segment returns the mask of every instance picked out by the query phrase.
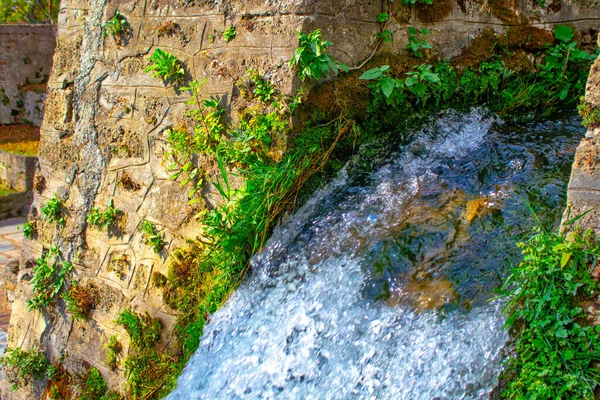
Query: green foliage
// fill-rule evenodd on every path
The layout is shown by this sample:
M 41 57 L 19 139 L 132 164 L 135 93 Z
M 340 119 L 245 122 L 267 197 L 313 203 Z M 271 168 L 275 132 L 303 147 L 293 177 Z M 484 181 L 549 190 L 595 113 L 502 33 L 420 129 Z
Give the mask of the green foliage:
M 23 231 L 23 233 L 24 237 L 31 240 L 34 236 L 36 232 L 37 229 L 35 220 L 31 221 L 32 220 L 27 220 L 24 224 L 20 226 Z
M 585 127 L 596 126 L 600 126 L 600 109 L 590 104 L 585 101 L 585 97 L 582 96 L 580 99 L 580 103 L 578 106 L 578 111 L 583 120 L 582 122 Z
M 2 0 L 0 3 L 0 23 L 35 23 L 51 21 L 56 22 L 57 20 L 60 4 L 60 0 L 52 0 L 48 1 L 44 0 Z M 50 9 L 49 5 L 51 5 L 51 14 Z
M 223 33 L 223 39 L 227 42 L 229 42 L 235 38 L 237 34 L 235 26 L 229 26 Z
M 590 62 L 596 58 L 596 54 L 589 54 L 585 51 L 578 48 L 576 41 L 570 41 L 574 36 L 572 29 L 564 25 L 557 25 L 554 33 L 558 43 L 548 47 L 546 52 L 545 63 L 542 67 L 539 75 L 547 82 L 559 89 L 557 96 L 560 100 L 566 99 L 570 91 L 579 91 L 583 90 L 585 81 L 581 82 L 581 79 L 574 80 L 573 78 L 581 77 L 582 72 L 576 72 L 578 66 L 582 66 Z M 568 66 L 575 66 L 576 68 L 569 69 Z
M 58 199 L 59 198 L 54 194 L 53 198 L 48 201 L 41 209 L 41 213 L 44 219 L 51 222 L 55 222 L 61 224 L 65 222 L 64 216 L 62 214 L 62 205 L 63 205 L 62 201 Z
M 152 222 L 146 220 L 141 224 L 140 230 L 143 234 L 145 244 L 153 249 L 155 253 L 160 253 L 163 249 L 166 244 L 162 231 L 156 229 Z
M 144 72 L 152 72 L 153 76 L 163 79 L 165 82 L 177 84 L 182 83 L 185 76 L 185 71 L 180 61 L 176 57 L 176 56 L 157 47 L 150 59 L 151 63 L 148 67 L 144 69 Z
M 402 3 L 405 5 L 414 5 L 420 3 L 428 5 L 432 5 L 433 4 L 433 0 L 402 0 Z
M 107 392 L 108 388 L 105 380 L 99 371 L 95 368 L 90 368 L 86 377 L 85 382 L 81 387 L 81 391 L 80 395 L 79 400 L 102 400 L 103 396 Z
M 388 13 L 379 13 L 377 17 L 377 22 L 381 24 L 385 23 L 389 21 L 389 17 Z
M 587 313 L 580 305 L 581 298 L 591 298 L 599 286 L 591 277 L 590 273 L 600 252 L 600 247 L 590 230 L 583 233 L 578 227 L 569 235 L 548 232 L 542 229 L 528 241 L 519 245 L 523 250 L 523 260 L 511 273 L 504 286 L 504 294 L 508 299 L 503 311 L 508 315 L 506 326 L 514 329 L 514 339 L 515 357 L 508 360 L 508 371 L 514 375 L 506 381 L 507 386 L 502 396 L 506 398 L 534 398 L 538 399 L 579 398 L 593 399 L 593 392 L 600 379 L 600 370 L 595 366 L 600 357 L 600 328 L 586 324 Z
M 72 281 L 68 290 L 63 294 L 63 298 L 65 301 L 67 311 L 71 313 L 73 317 L 76 321 L 80 321 L 89 319 L 91 310 L 95 307 L 98 294 L 97 290 L 93 285 L 89 284 L 86 286 L 82 286 L 76 281 Z
M 86 219 L 88 223 L 92 224 L 101 230 L 104 228 L 108 228 L 117 224 L 118 215 L 121 211 L 114 207 L 113 199 L 110 199 L 107 209 L 101 212 L 97 207 L 93 207 Z
M 270 102 L 274 97 L 275 93 L 275 89 L 269 81 L 259 74 L 254 70 L 249 70 L 248 73 L 249 78 L 251 79 L 255 86 L 253 92 L 253 93 L 260 101 L 265 102 Z
M 111 35 L 114 37 L 118 37 L 126 32 L 128 24 L 126 17 L 118 11 L 116 11 L 113 18 L 102 24 L 102 28 L 104 37 Z
M 359 78 L 361 80 L 371 81 L 369 84 L 369 88 L 378 96 L 382 95 L 388 105 L 395 106 L 399 105 L 404 101 L 406 96 L 404 92 L 405 85 L 403 80 L 393 78 L 388 74 L 389 66 L 386 65 L 374 68 L 369 70 L 362 74 Z
M 17 389 L 23 385 L 29 383 L 31 379 L 41 379 L 45 376 L 47 376 L 53 371 L 44 353 L 34 348 L 29 351 L 25 351 L 18 347 L 16 348 L 7 348 L 5 353 L 1 361 L 2 366 L 9 368 L 14 372 L 6 376 L 13 385 L 13 389 Z
M 332 71 L 337 76 L 340 69 L 348 72 L 348 68 L 342 63 L 337 63 L 326 50 L 334 43 L 327 41 L 321 39 L 321 31 L 318 29 L 307 35 L 301 32 L 296 32 L 299 40 L 299 46 L 290 62 L 290 66 L 298 68 L 298 75 L 302 81 L 309 79 L 319 80 L 328 77 Z
M 58 247 L 52 246 L 36 261 L 36 265 L 33 270 L 33 276 L 30 282 L 35 296 L 29 300 L 27 304 L 30 309 L 39 309 L 50 306 L 54 301 L 57 296 L 61 293 L 71 278 L 74 270 L 73 264 L 68 261 L 61 261 L 60 251 Z
M 409 41 L 406 47 L 408 50 L 412 51 L 413 55 L 420 58 L 423 57 L 422 49 L 431 49 L 432 47 L 423 37 L 430 35 L 430 30 L 425 28 L 419 29 L 421 30 L 411 27 L 410 26 L 408 30 L 409 34 Z
M 104 345 L 103 348 L 107 349 L 107 354 L 105 364 L 111 371 L 115 370 L 118 364 L 120 355 L 122 351 L 122 346 L 115 335 L 112 335 L 109 339 L 108 343 Z
M 558 25 L 556 34 L 557 44 L 548 45 L 544 53 L 545 63 L 537 66 L 537 70 L 533 72 L 515 72 L 506 67 L 500 57 L 492 54 L 489 59 L 476 67 L 456 68 L 446 61 L 433 65 L 425 64 L 416 66 L 403 77 L 392 77 L 387 66 L 375 68 L 365 72 L 359 79 L 368 81 L 375 98 L 374 108 L 381 102 L 407 113 L 433 111 L 448 107 L 464 109 L 485 103 L 491 111 L 504 115 L 515 115 L 516 111 L 527 111 L 529 117 L 549 115 L 559 105 L 570 99 L 576 99 L 584 88 L 591 61 L 597 56 L 578 49 L 576 42 L 564 42 L 573 35 L 570 28 Z
M 162 351 L 155 348 L 159 341 L 163 324 L 158 318 L 154 318 L 147 314 L 139 314 L 127 309 L 120 313 L 116 322 L 126 330 L 131 340 L 128 354 L 124 362 L 125 374 L 127 378 L 127 385 L 134 399 L 147 398 L 162 398 L 169 392 L 177 373 L 181 371 L 182 366 Z

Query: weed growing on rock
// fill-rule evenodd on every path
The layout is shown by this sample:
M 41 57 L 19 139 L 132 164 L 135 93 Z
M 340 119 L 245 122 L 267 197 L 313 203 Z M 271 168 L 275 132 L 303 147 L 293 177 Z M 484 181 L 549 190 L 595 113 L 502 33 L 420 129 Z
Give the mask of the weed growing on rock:
M 33 379 L 41 379 L 46 376 L 50 376 L 53 370 L 44 353 L 38 349 L 34 348 L 29 351 L 25 351 L 18 347 L 16 348 L 7 348 L 1 362 L 3 366 L 9 369 L 6 377 L 13 385 L 13 391 L 28 383 Z
M 24 224 L 20 226 L 23 232 L 23 236 L 28 239 L 32 240 L 37 230 L 36 221 L 34 220 L 27 220 Z
M 107 349 L 107 354 L 105 364 L 111 371 L 115 370 L 118 366 L 120 355 L 122 351 L 122 346 L 115 335 L 114 335 L 109 338 L 108 342 L 103 348 Z
M 425 54 L 423 54 L 422 50 L 426 49 L 430 49 L 433 47 L 423 38 L 430 34 L 430 30 L 425 28 L 418 29 L 409 26 L 408 30 L 409 34 L 409 41 L 406 48 L 412 52 L 414 56 L 421 58 Z
M 116 11 L 113 18 L 102 24 L 102 28 L 104 37 L 110 35 L 114 37 L 118 37 L 126 32 L 128 24 L 126 17 L 118 11 Z
M 55 222 L 61 224 L 63 224 L 65 221 L 64 217 L 62 213 L 62 208 L 63 204 L 61 200 L 54 194 L 53 198 L 48 201 L 41 209 L 41 213 L 44 219 L 48 220 L 50 222 Z
M 585 232 L 578 228 L 568 235 L 549 232 L 539 227 L 536 234 L 526 242 L 518 244 L 523 250 L 523 260 L 518 266 L 514 267 L 503 288 L 503 296 L 508 299 L 503 311 L 508 317 L 506 326 L 514 329 L 514 342 L 515 356 L 508 361 L 506 389 L 502 395 L 507 398 L 593 398 L 593 391 L 600 381 L 600 371 L 595 364 L 600 358 L 600 327 L 593 327 L 587 320 L 587 313 L 582 307 L 582 300 L 592 298 L 598 289 L 598 283 L 593 280 L 590 273 L 600 253 L 600 247 L 590 229 Z
M 86 219 L 88 223 L 92 224 L 101 230 L 104 228 L 108 228 L 117 224 L 118 215 L 121 211 L 114 207 L 113 198 L 109 202 L 108 207 L 104 211 L 100 211 L 97 207 L 93 207 L 90 212 Z
M 98 295 L 97 289 L 92 285 L 83 286 L 79 285 L 77 281 L 73 281 L 68 291 L 63 296 L 66 303 L 67 309 L 68 312 L 72 313 L 73 317 L 76 321 L 86 320 L 89 319 L 91 311 L 95 308 Z
M 120 313 L 116 322 L 124 328 L 130 337 L 130 349 L 124 362 L 125 374 L 127 378 L 127 385 L 131 392 L 133 398 L 162 398 L 168 393 L 173 375 L 181 367 L 170 356 L 156 347 L 159 342 L 163 325 L 161 321 L 147 314 L 139 314 L 127 309 Z
M 270 102 L 275 96 L 275 89 L 271 83 L 257 72 L 254 70 L 249 70 L 248 75 L 251 80 L 255 85 L 253 93 L 261 102 Z
M 58 295 L 62 293 L 67 284 L 70 280 L 74 269 L 73 265 L 68 261 L 63 261 L 58 247 L 53 246 L 48 250 L 36 261 L 36 265 L 33 270 L 33 276 L 30 282 L 32 286 L 34 297 L 27 301 L 29 309 L 39 309 L 50 306 L 54 301 Z
M 185 76 L 185 71 L 181 63 L 176 56 L 157 47 L 150 59 L 151 63 L 148 67 L 144 69 L 144 72 L 152 72 L 153 76 L 163 79 L 165 82 L 177 84 L 182 83 Z
M 153 249 L 155 253 L 160 253 L 166 244 L 163 233 L 159 230 L 157 230 L 152 222 L 145 220 L 141 225 L 140 229 L 144 236 L 145 244 Z
M 345 64 L 336 62 L 326 50 L 334 43 L 321 39 L 321 31 L 318 29 L 307 35 L 301 32 L 296 32 L 299 42 L 299 46 L 296 51 L 290 62 L 290 66 L 298 68 L 298 75 L 301 80 L 313 79 L 318 80 L 328 77 L 332 71 L 337 77 L 339 70 L 348 71 L 348 67 Z
M 223 33 L 223 38 L 226 42 L 230 42 L 231 41 L 235 38 L 237 34 L 235 26 L 229 26 Z
M 78 400 L 119 400 L 123 398 L 115 392 L 109 390 L 106 381 L 100 372 L 95 368 L 90 368 L 88 371 L 84 381 L 81 385 L 81 391 Z
M 580 99 L 580 103 L 578 106 L 578 111 L 583 120 L 582 122 L 585 127 L 593 127 L 600 126 L 600 109 L 593 106 L 585 101 L 585 97 L 582 96 Z

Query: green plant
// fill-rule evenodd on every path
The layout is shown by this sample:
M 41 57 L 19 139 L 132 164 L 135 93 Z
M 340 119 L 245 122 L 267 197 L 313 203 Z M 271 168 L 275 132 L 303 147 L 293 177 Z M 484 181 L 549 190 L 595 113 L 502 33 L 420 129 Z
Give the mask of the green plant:
M 328 77 L 332 71 L 337 76 L 340 69 L 347 72 L 348 68 L 345 64 L 336 62 L 326 50 L 334 43 L 321 39 L 321 31 L 318 29 L 307 35 L 301 32 L 296 32 L 299 42 L 299 46 L 290 62 L 290 66 L 297 67 L 299 76 L 301 80 L 312 79 L 318 80 Z
M 384 66 L 374 68 L 367 71 L 358 78 L 362 80 L 370 81 L 369 87 L 377 96 L 382 95 L 388 105 L 395 106 L 402 103 L 405 99 L 405 95 L 404 91 L 405 85 L 403 80 L 393 78 L 388 74 L 389 66 L 383 65 Z
M 408 30 L 409 34 L 409 41 L 406 47 L 408 50 L 412 51 L 413 55 L 420 58 L 424 55 L 422 51 L 424 49 L 430 49 L 433 47 L 423 38 L 430 34 L 430 30 L 425 28 L 418 29 L 409 26 Z
M 105 365 L 108 366 L 111 371 L 115 370 L 118 364 L 120 355 L 122 351 L 122 346 L 115 335 L 112 335 L 109 339 L 108 343 L 104 345 L 103 348 L 107 349 L 107 354 L 106 358 Z
M 580 103 L 578 106 L 578 111 L 583 120 L 582 123 L 585 127 L 596 126 L 600 125 L 600 109 L 590 104 L 585 101 L 585 97 L 582 96 L 580 99 Z
M 34 297 L 27 301 L 29 309 L 39 309 L 50 306 L 54 301 L 57 295 L 61 293 L 70 279 L 74 270 L 72 263 L 68 261 L 61 261 L 61 255 L 58 247 L 52 246 L 36 261 L 36 265 L 33 270 L 33 276 L 30 282 L 32 286 Z
M 62 208 L 63 204 L 61 200 L 55 195 L 41 208 L 41 213 L 43 218 L 51 222 L 55 222 L 61 224 L 65 222 L 64 216 L 62 214 Z
M 68 312 L 72 313 L 73 317 L 76 321 L 86 320 L 89 319 L 91 310 L 95 308 L 98 295 L 97 289 L 92 285 L 83 286 L 79 285 L 77 281 L 72 281 L 68 291 L 63 296 L 66 303 L 66 307 Z
M 181 63 L 176 56 L 157 47 L 150 59 L 151 63 L 148 67 L 144 69 L 144 72 L 151 72 L 154 77 L 160 78 L 169 83 L 180 84 L 183 80 L 185 76 L 185 71 Z
M 254 84 L 254 88 L 253 93 L 261 102 L 270 102 L 275 94 L 275 89 L 273 85 L 269 81 L 259 74 L 254 70 L 249 70 L 248 75 Z
M 16 348 L 7 348 L 1 362 L 4 367 L 10 368 L 10 374 L 6 376 L 13 385 L 13 389 L 17 389 L 23 385 L 28 383 L 31 379 L 39 379 L 49 375 L 52 371 L 51 366 L 43 352 L 35 348 L 29 351 L 25 351 L 18 347 Z
M 559 86 L 559 90 L 557 96 L 560 100 L 565 100 L 569 92 L 574 89 L 581 90 L 583 87 L 572 87 L 578 85 L 578 81 L 574 81 L 568 77 L 573 73 L 568 67 L 570 63 L 575 63 L 588 62 L 595 59 L 596 55 L 587 53 L 587 52 L 578 48 L 576 41 L 571 41 L 574 37 L 574 33 L 572 29 L 565 25 L 556 25 L 554 33 L 557 43 L 553 45 L 549 45 L 546 52 L 545 62 L 542 67 L 540 73 L 541 77 L 545 80 L 547 85 Z
M 19 227 L 23 230 L 23 233 L 24 237 L 31 240 L 34 236 L 36 232 L 37 228 L 35 220 L 27 220 L 24 224 Z
M 145 244 L 152 248 L 155 253 L 160 253 L 166 244 L 166 241 L 164 240 L 164 236 L 161 231 L 157 231 L 154 225 L 149 221 L 145 220 L 142 224 L 140 229 L 144 236 Z
M 432 65 L 421 65 L 413 67 L 414 71 L 408 72 L 406 73 L 407 77 L 404 82 L 407 89 L 418 97 L 418 98 L 425 99 L 434 91 L 433 87 L 441 81 L 437 73 L 432 72 Z
M 514 342 L 515 356 L 508 360 L 508 371 L 510 378 L 506 380 L 507 387 L 502 396 L 508 398 L 593 398 L 593 392 L 600 380 L 600 372 L 595 365 L 600 358 L 600 328 L 591 326 L 586 321 L 587 313 L 581 306 L 581 300 L 592 297 L 598 286 L 589 274 L 600 254 L 600 247 L 591 231 L 582 232 L 581 228 L 576 228 L 569 235 L 549 232 L 540 226 L 535 235 L 526 242 L 518 244 L 523 252 L 523 261 L 513 269 L 503 288 L 503 294 L 508 300 L 504 307 L 504 313 L 508 316 L 506 327 L 514 328 Z
M 130 337 L 130 345 L 128 354 L 124 361 L 125 375 L 127 379 L 127 385 L 131 392 L 133 398 L 149 398 L 153 396 L 162 397 L 168 393 L 170 381 L 173 377 L 175 371 L 179 371 L 180 365 L 176 363 L 166 354 L 156 348 L 160 338 L 163 325 L 159 319 L 151 317 L 148 313 L 139 314 L 125 308 L 119 315 L 116 322 L 124 328 Z
M 119 36 L 125 33 L 127 28 L 128 24 L 126 17 L 118 11 L 116 11 L 113 18 L 102 24 L 102 28 L 104 37 L 111 35 L 115 37 Z
M 84 384 L 81 385 L 81 391 L 78 400 L 105 400 L 117 398 L 121 398 L 115 392 L 109 391 L 106 381 L 100 372 L 95 368 L 90 368 L 87 372 Z
M 101 212 L 97 207 L 92 207 L 92 208 L 86 219 L 88 223 L 92 224 L 101 230 L 104 228 L 108 228 L 117 224 L 118 215 L 121 211 L 114 207 L 113 199 L 110 199 L 108 206 L 105 210 Z
M 427 5 L 431 5 L 433 4 L 433 0 L 402 0 L 402 3 L 405 5 L 414 5 L 418 3 L 426 4 Z
M 236 26 L 229 26 L 223 33 L 223 39 L 227 42 L 229 42 L 235 38 L 237 34 L 235 27 Z
M 377 17 L 377 23 L 381 24 L 385 23 L 389 21 L 389 17 L 388 13 L 379 13 Z

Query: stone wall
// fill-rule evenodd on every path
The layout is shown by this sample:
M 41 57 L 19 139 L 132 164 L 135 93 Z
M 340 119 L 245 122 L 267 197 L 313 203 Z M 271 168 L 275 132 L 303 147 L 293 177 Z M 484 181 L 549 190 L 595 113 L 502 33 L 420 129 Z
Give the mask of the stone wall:
M 76 375 L 92 365 L 100 371 L 113 389 L 122 390 L 123 370 L 110 371 L 104 364 L 106 350 L 102 348 L 110 336 L 116 335 L 127 353 L 127 333 L 114 323 L 117 313 L 127 306 L 160 318 L 166 327 L 162 345 L 169 346 L 176 314 L 163 302 L 160 291 L 151 284 L 152 272 L 166 273 L 167 256 L 200 230 L 193 216 L 211 203 L 214 190 L 206 189 L 203 204 L 187 204 L 190 187 L 171 180 L 165 156 L 168 149 L 165 130 L 172 126 L 191 124 L 185 103 L 188 95 L 143 72 L 156 46 L 175 54 L 184 64 L 188 78 L 208 79 L 203 96 L 220 96 L 234 121 L 241 103 L 237 81 L 245 78 L 247 69 L 255 68 L 286 94 L 301 85 L 288 65 L 297 44 L 295 30 L 308 31 L 322 27 L 325 38 L 335 42 L 334 55 L 349 65 L 357 65 L 370 54 L 380 26 L 375 22 L 385 3 L 372 0 L 252 0 L 248 1 L 122 0 L 64 0 L 61 6 L 53 68 L 49 78 L 35 195 L 30 218 L 37 219 L 38 232 L 33 241 L 25 239 L 9 333 L 9 345 L 27 349 L 38 345 L 53 361 L 62 356 L 65 367 Z M 549 28 L 553 22 L 571 23 L 584 35 L 595 35 L 600 5 L 584 6 L 579 3 L 553 1 L 542 10 L 535 1 L 527 2 L 485 0 L 435 1 L 433 6 L 405 7 L 397 0 L 390 29 L 395 37 L 382 51 L 405 51 L 407 26 L 427 26 L 433 31 L 430 41 L 443 57 L 453 57 L 484 29 L 505 32 L 531 24 Z M 35 259 L 49 246 L 58 244 L 65 259 L 74 261 L 77 281 L 98 287 L 98 304 L 89 321 L 76 322 L 67 314 L 62 303 L 47 312 L 28 312 L 26 304 L 33 294 L 29 284 Z M 93 205 L 104 209 L 110 200 L 123 212 L 117 232 L 106 233 L 86 224 L 86 217 Z M 168 244 L 160 255 L 144 245 L 139 227 L 147 218 L 165 233 Z M 64 202 L 65 225 L 57 225 L 39 218 L 40 208 L 55 195 Z M 118 9 L 129 21 L 128 33 L 121 38 L 103 37 L 101 27 Z M 2 382 L 2 399 L 40 398 L 43 388 L 29 386 L 18 392 L 11 392 L 9 383 Z M 221 34 L 230 24 L 237 27 L 237 37 L 226 43 Z M 210 174 L 217 173 L 213 160 L 201 160 L 200 165 Z
M 28 157 L 0 151 L 0 186 L 8 187 L 19 192 L 9 195 L 0 197 L 0 220 L 14 216 L 27 215 L 33 196 L 33 180 L 35 168 L 37 161 L 37 157 Z
M 600 233 L 600 131 L 600 120 L 589 126 L 585 137 L 581 142 L 577 149 L 568 188 L 568 208 L 565 213 L 565 219 L 587 212 L 579 221 L 583 226 L 593 229 L 596 233 Z M 586 88 L 585 101 L 590 109 L 600 110 L 600 58 L 592 65 Z M 593 272 L 600 278 L 600 269 Z M 598 41 L 600 46 L 600 35 Z
M 55 45 L 54 26 L 50 25 L 0 25 L 0 124 L 29 123 L 40 126 L 42 122 L 46 85 L 50 72 Z

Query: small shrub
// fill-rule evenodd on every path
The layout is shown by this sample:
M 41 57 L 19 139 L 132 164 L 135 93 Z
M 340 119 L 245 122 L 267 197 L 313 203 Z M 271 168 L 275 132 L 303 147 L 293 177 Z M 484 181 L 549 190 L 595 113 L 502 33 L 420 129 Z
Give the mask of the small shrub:
M 67 307 L 68 312 L 72 313 L 74 319 L 78 321 L 90 319 L 90 312 L 96 307 L 96 300 L 98 297 L 98 292 L 95 286 L 91 285 L 83 286 L 79 285 L 77 281 L 73 281 L 69 290 L 65 293 L 64 297 Z
M 68 261 L 61 262 L 61 257 L 59 247 L 53 246 L 48 250 L 36 261 L 36 265 L 33 270 L 33 276 L 30 282 L 32 286 L 34 297 L 29 300 L 27 304 L 30 309 L 39 309 L 50 306 L 58 295 L 62 293 L 67 283 L 71 278 L 74 268 L 72 264 Z
M 53 198 L 48 201 L 41 209 L 41 213 L 44 219 L 49 221 L 58 223 L 62 225 L 65 221 L 64 217 L 62 213 L 62 205 L 63 205 L 62 201 L 58 199 L 59 198 L 54 194 Z
M 326 50 L 334 43 L 327 41 L 321 39 L 321 31 L 318 29 L 307 35 L 301 32 L 296 32 L 299 42 L 299 46 L 290 62 L 291 67 L 297 67 L 299 76 L 301 80 L 312 79 L 318 80 L 329 76 L 332 71 L 337 76 L 340 69 L 347 72 L 348 68 L 345 64 L 336 62 Z
M 423 37 L 430 35 L 430 30 L 425 28 L 420 29 L 420 30 L 409 26 L 409 41 L 406 47 L 408 50 L 412 51 L 413 55 L 420 58 L 424 56 L 422 50 L 427 49 L 431 49 L 432 47 Z
M 104 345 L 104 348 L 107 349 L 107 355 L 105 363 L 106 365 L 111 371 L 115 370 L 118 364 L 120 355 L 122 351 L 122 346 L 114 335 L 109 338 L 108 343 Z
M 514 349 L 516 355 L 508 360 L 508 373 L 515 377 L 506 379 L 506 389 L 502 395 L 506 398 L 566 399 L 583 398 L 592 399 L 594 390 L 600 382 L 600 373 L 596 366 L 600 356 L 600 327 L 589 326 L 587 313 L 581 306 L 580 300 L 593 297 L 599 286 L 592 278 L 590 272 L 600 253 L 600 247 L 589 229 L 584 233 L 578 227 L 569 235 L 553 233 L 539 228 L 538 233 L 526 242 L 518 244 L 523 253 L 523 261 L 513 269 L 504 287 L 503 295 L 508 299 L 503 311 L 508 316 L 506 327 L 515 329 Z
M 13 385 L 13 389 L 17 389 L 23 385 L 28 383 L 33 379 L 40 379 L 50 374 L 52 370 L 51 366 L 44 353 L 34 348 L 29 351 L 25 351 L 18 347 L 16 348 L 7 348 L 5 353 L 1 360 L 1 364 L 11 370 L 11 374 L 7 376 Z
M 24 224 L 20 226 L 23 231 L 23 233 L 24 237 L 31 240 L 34 236 L 36 232 L 37 229 L 35 220 L 27 220 Z
M 145 244 L 152 248 L 155 253 L 160 253 L 166 244 L 166 241 L 164 240 L 164 236 L 161 231 L 157 231 L 154 225 L 149 221 L 145 220 L 142 224 L 140 229 L 144 236 Z
M 254 70 L 249 70 L 248 75 L 254 84 L 254 88 L 253 93 L 261 102 L 270 102 L 275 94 L 275 89 L 273 85 L 269 81 L 259 74 Z
M 377 22 L 381 24 L 383 24 L 389 21 L 389 17 L 388 13 L 379 13 L 377 17 Z
M 600 109 L 593 106 L 585 101 L 585 97 L 582 96 L 580 99 L 580 103 L 578 106 L 578 111 L 583 120 L 582 123 L 585 127 L 596 126 L 600 126 Z
M 106 37 L 111 34 L 113 37 L 117 37 L 125 33 L 126 33 L 128 23 L 126 17 L 118 11 L 116 11 L 113 18 L 102 24 L 102 28 L 104 37 Z
M 174 373 L 180 371 L 181 366 L 170 357 L 162 351 L 155 348 L 159 341 L 163 324 L 158 318 L 151 317 L 148 313 L 142 314 L 135 313 L 131 310 L 125 309 L 118 316 L 117 323 L 124 327 L 131 340 L 128 354 L 123 363 L 127 380 L 127 385 L 133 398 L 162 398 L 167 395 L 173 382 Z
M 167 82 L 171 82 L 178 84 L 182 82 L 185 76 L 185 71 L 180 61 L 176 57 L 176 56 L 157 47 L 150 59 L 151 63 L 143 72 L 151 72 L 154 77 L 160 78 Z
M 85 383 L 81 387 L 81 391 L 80 395 L 79 400 L 104 400 L 104 396 L 108 389 L 107 383 L 99 371 L 95 368 L 90 368 L 85 379 Z
M 108 228 L 117 224 L 118 216 L 121 211 L 114 207 L 113 199 L 110 199 L 107 209 L 101 212 L 97 207 L 93 207 L 86 219 L 88 223 L 92 224 L 101 230 L 104 228 Z
M 237 34 L 236 29 L 234 26 L 229 26 L 223 33 L 223 39 L 227 42 L 229 42 L 235 38 Z

